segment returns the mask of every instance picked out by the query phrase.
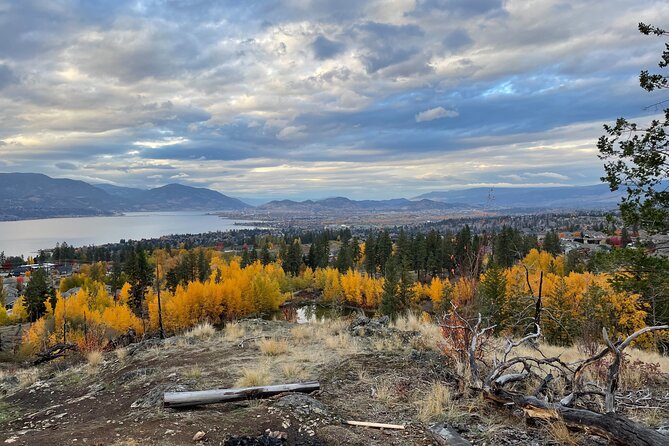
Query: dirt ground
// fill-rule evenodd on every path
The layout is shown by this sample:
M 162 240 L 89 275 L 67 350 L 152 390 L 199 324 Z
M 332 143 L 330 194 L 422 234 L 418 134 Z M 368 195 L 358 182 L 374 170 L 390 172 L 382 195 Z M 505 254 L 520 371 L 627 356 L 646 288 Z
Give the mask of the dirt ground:
M 436 347 L 437 335 L 431 328 L 416 332 L 395 330 L 382 336 L 350 334 L 347 320 L 299 325 L 276 321 L 248 320 L 219 331 L 204 330 L 162 341 L 150 340 L 89 360 L 74 357 L 40 367 L 5 375 L 0 381 L 0 442 L 18 445 L 179 445 L 197 444 L 220 445 L 434 445 L 453 444 L 432 432 L 433 423 L 444 423 L 472 444 L 504 445 L 509 444 L 561 444 L 545 426 L 526 426 L 516 414 L 489 407 L 484 401 L 458 401 L 458 388 L 452 367 Z M 271 399 L 211 405 L 193 409 L 167 409 L 162 406 L 163 392 L 307 381 L 318 380 L 322 389 L 311 395 L 280 395 Z M 365 428 L 342 424 L 346 419 L 405 425 L 403 430 Z

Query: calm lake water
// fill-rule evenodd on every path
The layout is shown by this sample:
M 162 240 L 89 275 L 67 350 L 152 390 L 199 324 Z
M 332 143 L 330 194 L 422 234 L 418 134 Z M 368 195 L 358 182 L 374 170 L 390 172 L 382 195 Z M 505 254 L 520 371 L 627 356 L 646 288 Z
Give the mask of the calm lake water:
M 252 226 L 235 225 L 234 221 L 216 216 L 193 212 L 149 212 L 145 213 L 129 213 L 122 216 L 100 217 L 62 218 L 0 222 L 0 251 L 4 251 L 6 255 L 34 255 L 41 249 L 52 248 L 58 243 L 66 242 L 73 246 L 95 245 L 118 242 L 122 239 L 140 240 L 174 234 L 199 233 L 237 229 L 252 228 Z

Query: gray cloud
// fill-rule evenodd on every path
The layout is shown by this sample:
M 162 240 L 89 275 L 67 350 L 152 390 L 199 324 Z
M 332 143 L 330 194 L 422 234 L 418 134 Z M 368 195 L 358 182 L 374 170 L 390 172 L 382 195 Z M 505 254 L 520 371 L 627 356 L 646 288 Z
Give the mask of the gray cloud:
M 58 169 L 65 170 L 78 170 L 78 166 L 76 164 L 68 162 L 58 162 L 54 164 Z
M 58 174 L 67 169 L 73 176 L 135 186 L 154 185 L 170 179 L 217 188 L 244 196 L 266 195 L 267 183 L 276 186 L 276 194 L 289 196 L 345 194 L 361 196 L 415 195 L 429 189 L 481 184 L 515 184 L 594 183 L 602 173 L 594 146 L 603 124 L 621 116 L 651 117 L 643 107 L 662 98 L 640 92 L 635 79 L 640 69 L 656 65 L 661 42 L 638 35 L 634 24 L 639 21 L 669 22 L 669 8 L 657 0 L 565 3 L 560 0 L 537 2 L 529 9 L 521 0 L 425 0 L 401 2 L 338 0 L 296 0 L 253 2 L 223 0 L 117 2 L 73 0 L 53 2 L 0 0 L 0 150 L 4 162 L 13 169 Z
M 316 58 L 323 60 L 332 58 L 344 50 L 344 46 L 342 43 L 327 39 L 325 36 L 319 35 L 313 42 L 311 45 L 314 52 Z

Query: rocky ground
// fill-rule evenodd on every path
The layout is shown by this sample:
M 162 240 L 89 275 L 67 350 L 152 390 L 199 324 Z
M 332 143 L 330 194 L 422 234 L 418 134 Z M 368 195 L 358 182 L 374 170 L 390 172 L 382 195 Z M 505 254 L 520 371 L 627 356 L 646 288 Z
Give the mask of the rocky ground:
M 518 414 L 491 406 L 483 400 L 460 398 L 454 367 L 439 351 L 439 329 L 432 325 L 387 327 L 387 321 L 359 321 L 333 321 L 300 325 L 249 319 L 216 332 L 208 328 L 162 341 L 153 339 L 87 360 L 74 356 L 35 368 L 6 372 L 0 380 L 0 442 L 18 445 L 178 445 L 199 444 L 222 445 L 449 445 L 562 444 L 565 440 L 549 426 L 528 426 Z M 161 406 L 164 391 L 196 390 L 305 381 L 318 379 L 322 389 L 312 394 L 286 394 L 267 399 L 176 410 Z M 405 425 L 405 430 L 379 429 L 346 425 L 346 420 L 354 420 Z M 581 444 L 599 444 L 593 438 L 573 437 Z

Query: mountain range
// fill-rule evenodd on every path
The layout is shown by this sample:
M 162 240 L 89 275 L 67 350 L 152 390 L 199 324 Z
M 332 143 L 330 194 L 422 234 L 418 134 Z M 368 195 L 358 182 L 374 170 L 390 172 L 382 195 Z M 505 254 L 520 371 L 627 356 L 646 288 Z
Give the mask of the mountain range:
M 484 207 L 488 209 L 533 208 L 556 209 L 607 209 L 616 207 L 622 196 L 622 191 L 611 192 L 608 185 L 604 184 L 583 186 L 543 187 L 493 188 L 476 188 L 446 191 L 435 191 L 417 196 L 413 199 L 425 199 L 449 203 L 467 203 L 473 206 Z
M 0 173 L 0 220 L 14 220 L 56 217 L 108 215 L 117 213 L 135 211 L 233 211 L 253 208 L 240 200 L 206 188 L 199 188 L 178 184 L 171 184 L 151 189 L 129 188 L 106 184 L 90 184 L 79 180 L 51 178 L 45 175 L 33 173 Z M 403 212 L 522 209 L 614 209 L 620 200 L 621 192 L 611 192 L 605 184 L 589 186 L 495 188 L 477 188 L 458 190 L 429 192 L 410 199 L 404 198 L 381 200 L 353 200 L 343 197 L 337 197 L 304 201 L 282 200 L 271 201 L 255 208 L 254 213 L 283 214 L 353 213 L 376 212 Z
M 313 213 L 333 211 L 344 211 L 348 212 L 363 211 L 396 211 L 398 212 L 434 210 L 447 210 L 464 207 L 462 205 L 448 203 L 426 199 L 414 200 L 409 200 L 405 198 L 382 200 L 353 200 L 343 197 L 335 197 L 318 200 L 308 200 L 299 202 L 290 200 L 282 200 L 272 201 L 256 208 L 262 211 L 276 212 L 280 213 L 285 212 L 294 212 Z
M 249 206 L 239 200 L 208 189 L 172 184 L 148 190 L 102 185 L 94 185 L 78 180 L 52 178 L 45 175 L 32 173 L 0 173 L 0 220 L 18 220 L 36 218 L 109 215 L 122 212 L 135 211 L 207 211 L 244 209 Z

